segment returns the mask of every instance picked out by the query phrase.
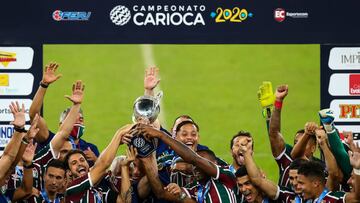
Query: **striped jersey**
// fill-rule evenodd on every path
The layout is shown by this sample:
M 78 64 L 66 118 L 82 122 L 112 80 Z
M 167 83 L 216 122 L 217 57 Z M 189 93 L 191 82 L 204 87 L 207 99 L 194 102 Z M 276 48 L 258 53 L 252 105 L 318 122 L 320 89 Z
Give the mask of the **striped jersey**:
M 345 194 L 347 193 L 339 191 L 334 192 L 330 191 L 331 192 L 328 192 L 322 200 L 321 203 L 345 203 Z M 314 200 L 316 201 L 312 201 L 315 203 L 317 202 L 317 199 Z
M 65 193 L 65 202 L 68 203 L 93 203 L 112 202 L 116 202 L 117 194 L 117 193 L 112 190 L 109 189 L 105 190 L 104 188 L 98 187 L 94 187 L 91 181 L 90 177 L 90 173 L 87 174 L 74 180 L 69 184 Z
M 236 180 L 234 174 L 230 170 L 226 169 L 217 166 L 217 175 L 215 178 L 211 178 L 204 184 L 198 183 L 192 187 L 186 188 L 182 188 L 189 198 L 190 197 L 201 203 L 203 202 L 210 203 L 233 203 L 237 202 L 236 192 L 237 188 Z
M 278 185 L 287 187 L 291 187 L 289 179 L 289 167 L 293 160 L 291 157 L 292 146 L 291 146 L 287 144 L 286 143 L 285 148 L 281 154 L 277 157 L 275 159 L 278 165 L 279 171 L 279 178 Z

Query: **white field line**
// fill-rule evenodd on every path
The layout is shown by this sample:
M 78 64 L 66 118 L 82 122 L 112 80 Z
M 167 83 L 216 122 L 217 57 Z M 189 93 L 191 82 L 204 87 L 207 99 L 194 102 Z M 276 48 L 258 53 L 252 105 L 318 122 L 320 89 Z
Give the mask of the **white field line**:
M 149 67 L 157 67 L 153 54 L 152 44 L 142 44 L 141 47 L 142 54 L 143 58 L 144 66 L 145 69 Z M 165 128 L 167 127 L 166 123 L 165 114 L 165 110 L 163 102 L 162 101 L 164 100 L 161 100 L 160 103 L 160 111 L 159 118 L 161 125 Z M 155 89 L 155 94 L 161 90 L 160 83 Z M 164 96 L 166 97 L 166 95 L 164 92 Z M 159 76 L 160 78 L 160 73 Z

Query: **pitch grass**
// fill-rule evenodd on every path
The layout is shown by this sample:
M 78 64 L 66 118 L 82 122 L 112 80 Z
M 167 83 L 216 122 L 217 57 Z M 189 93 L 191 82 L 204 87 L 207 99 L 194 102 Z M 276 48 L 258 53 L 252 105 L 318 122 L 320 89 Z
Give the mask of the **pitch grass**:
M 306 121 L 318 121 L 317 114 L 320 104 L 320 56 L 319 45 L 154 45 L 153 49 L 156 65 L 160 68 L 161 82 L 161 87 L 164 93 L 162 110 L 164 110 L 166 127 L 170 128 L 175 117 L 182 114 L 190 114 L 200 126 L 201 143 L 210 147 L 220 157 L 231 163 L 230 144 L 230 138 L 240 130 L 250 131 L 255 140 L 255 156 L 257 164 L 266 172 L 267 176 L 273 180 L 277 180 L 278 170 L 271 153 L 264 119 L 261 114 L 261 108 L 257 99 L 256 93 L 262 81 L 271 81 L 274 89 L 278 84 L 289 84 L 289 94 L 284 103 L 282 117 L 282 132 L 288 143 L 293 143 L 293 135 L 298 129 L 303 128 Z M 44 114 L 50 129 L 57 129 L 59 113 L 72 103 L 65 100 L 63 96 L 71 93 L 71 83 L 79 78 L 85 82 L 85 99 L 82 106 L 84 110 L 86 130 L 83 138 L 90 142 L 96 143 L 100 150 L 104 149 L 110 141 L 117 128 L 131 121 L 132 109 L 132 104 L 137 97 L 143 94 L 143 86 L 144 64 L 140 45 L 44 45 L 44 64 L 53 61 L 59 62 L 61 66 L 58 71 L 64 76 L 49 88 L 45 99 Z

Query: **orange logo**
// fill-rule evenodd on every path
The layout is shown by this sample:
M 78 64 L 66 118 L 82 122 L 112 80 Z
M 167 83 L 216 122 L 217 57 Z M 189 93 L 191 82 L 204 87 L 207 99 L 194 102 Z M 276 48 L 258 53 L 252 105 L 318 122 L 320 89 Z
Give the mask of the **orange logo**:
M 0 63 L 5 67 L 7 67 L 8 66 L 10 62 L 15 62 L 16 60 L 16 53 L 15 53 L 0 51 Z

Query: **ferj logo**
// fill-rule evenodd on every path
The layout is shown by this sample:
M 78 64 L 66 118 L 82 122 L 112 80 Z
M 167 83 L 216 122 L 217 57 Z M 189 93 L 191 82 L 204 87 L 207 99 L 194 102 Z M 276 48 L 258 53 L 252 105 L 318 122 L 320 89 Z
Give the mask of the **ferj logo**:
M 56 21 L 87 21 L 90 19 L 91 13 L 92 12 L 76 11 L 67 11 L 55 10 L 52 15 L 53 19 Z
M 236 7 L 229 9 L 231 8 L 226 8 L 218 7 L 214 13 L 214 11 L 210 13 L 210 17 L 213 18 L 215 18 L 215 22 L 218 23 L 226 23 L 224 22 L 239 23 L 244 21 L 249 18 L 248 17 L 252 18 L 253 17 L 253 13 L 244 8 Z
M 16 60 L 16 53 L 1 51 L 0 52 L 0 63 L 5 67 L 7 67 L 8 66 L 10 62 L 16 62 L 17 58 Z
M 0 74 L 0 86 L 9 86 L 9 75 L 7 74 Z

